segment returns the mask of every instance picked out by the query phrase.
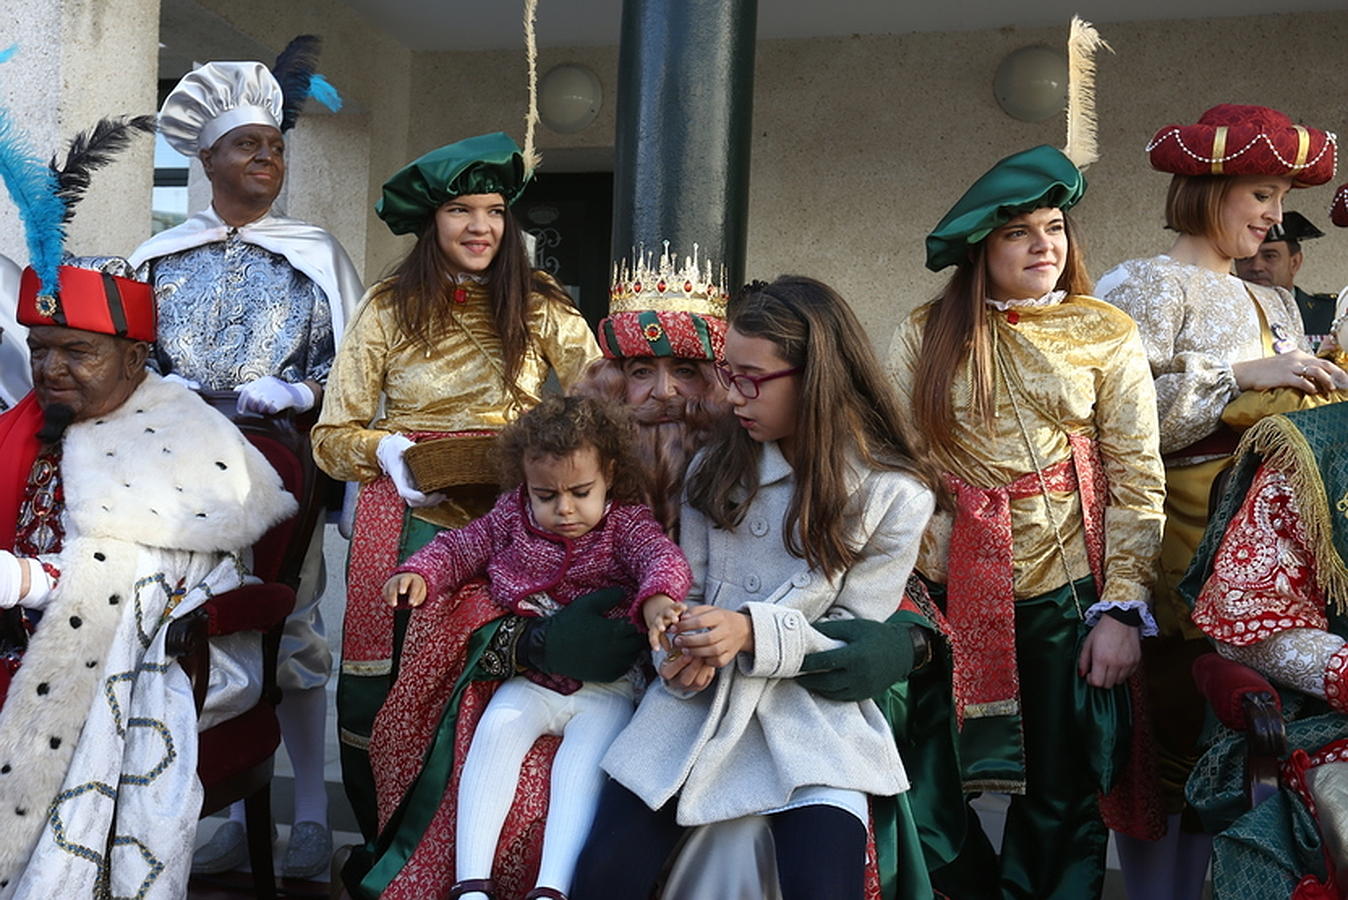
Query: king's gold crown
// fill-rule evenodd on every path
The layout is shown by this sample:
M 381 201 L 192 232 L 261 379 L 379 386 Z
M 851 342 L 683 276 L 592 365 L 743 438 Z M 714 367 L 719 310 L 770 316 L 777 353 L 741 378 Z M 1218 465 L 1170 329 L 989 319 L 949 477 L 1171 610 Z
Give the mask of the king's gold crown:
M 610 314 L 651 310 L 687 312 L 724 319 L 728 297 L 724 286 L 725 272 L 723 265 L 717 277 L 712 276 L 714 269 L 711 260 L 698 260 L 699 244 L 693 243 L 693 256 L 684 256 L 682 267 L 677 267 L 678 257 L 670 253 L 670 241 L 663 241 L 663 250 L 657 261 L 652 251 L 645 251 L 644 246 L 633 251 L 635 266 L 625 259 L 615 265 L 610 295 Z

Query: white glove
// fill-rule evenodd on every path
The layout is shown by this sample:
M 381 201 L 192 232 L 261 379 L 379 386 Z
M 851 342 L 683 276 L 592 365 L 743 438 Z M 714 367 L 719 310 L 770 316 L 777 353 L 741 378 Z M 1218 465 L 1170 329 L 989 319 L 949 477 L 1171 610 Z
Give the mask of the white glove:
M 199 382 L 185 378 L 175 373 L 171 373 L 162 377 L 164 381 L 180 385 L 192 391 L 197 392 L 201 391 L 201 386 Z
M 0 550 L 0 608 L 12 608 L 19 602 L 23 573 L 22 565 L 19 560 L 12 552 L 5 550 Z
M 416 489 L 412 475 L 403 457 L 406 451 L 415 444 L 403 434 L 392 433 L 386 436 L 379 442 L 376 455 L 382 470 L 391 478 L 400 497 L 413 509 L 438 505 L 446 499 L 442 493 L 426 494 Z
M 293 409 L 297 412 L 304 412 L 314 405 L 315 397 L 312 389 L 303 383 L 290 383 L 273 376 L 265 376 L 238 387 L 237 412 L 270 415 Z
M 27 558 L 18 558 L 11 551 L 0 550 L 0 608 L 11 608 L 16 605 L 22 605 L 29 608 L 38 609 L 45 607 L 53 586 L 50 578 L 42 567 L 34 560 Z M 30 583 L 27 593 L 21 593 L 24 568 L 29 572 Z

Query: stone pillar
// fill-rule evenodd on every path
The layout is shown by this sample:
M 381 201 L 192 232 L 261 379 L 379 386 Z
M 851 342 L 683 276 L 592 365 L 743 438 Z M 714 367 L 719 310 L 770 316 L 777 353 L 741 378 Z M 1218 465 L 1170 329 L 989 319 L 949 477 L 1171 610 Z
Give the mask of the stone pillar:
M 624 0 L 616 109 L 613 259 L 629 258 L 634 246 L 643 245 L 658 255 L 665 240 L 680 257 L 691 255 L 696 241 L 701 256 L 725 267 L 727 288 L 732 290 L 743 281 L 746 240 L 757 0 Z
M 370 179 L 370 116 L 347 111 L 334 115 L 315 110 L 316 103 L 310 101 L 295 128 L 287 134 L 287 170 L 284 196 L 278 199 L 278 208 L 287 215 L 317 224 L 329 231 L 346 248 L 358 270 L 363 273 L 366 261 L 363 252 L 367 242 L 367 205 L 361 201 L 361 192 Z
M 0 49 L 13 43 L 19 44 L 17 55 L 0 66 L 0 104 L 27 138 L 31 149 L 45 160 L 59 150 L 63 157 L 68 139 L 106 115 L 135 115 L 155 112 L 160 0 L 5 0 L 7 28 Z M 148 137 L 138 136 L 116 162 L 98 171 L 68 230 L 67 250 L 78 255 L 105 254 L 126 255 L 149 235 L 154 146 Z M 0 252 L 23 265 L 28 257 L 22 224 L 7 194 L 0 202 Z

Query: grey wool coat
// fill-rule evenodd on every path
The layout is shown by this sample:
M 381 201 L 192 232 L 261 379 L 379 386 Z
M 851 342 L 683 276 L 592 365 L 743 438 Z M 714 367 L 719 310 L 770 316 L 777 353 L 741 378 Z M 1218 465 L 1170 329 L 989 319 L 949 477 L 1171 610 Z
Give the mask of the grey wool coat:
M 849 618 L 885 619 L 896 609 L 935 501 L 930 491 L 905 473 L 867 469 L 857 460 L 849 465 L 847 513 L 860 558 L 832 581 L 787 551 L 782 528 L 793 490 L 792 470 L 775 443 L 766 443 L 760 460 L 758 493 L 735 530 L 715 529 L 704 515 L 685 504 L 681 516 L 681 543 L 695 575 L 688 601 L 748 612 L 752 622 L 755 650 L 721 669 L 707 688 L 683 698 L 658 681 L 647 692 L 628 727 L 617 737 L 602 762 L 606 772 L 657 810 L 677 795 L 677 821 L 683 825 L 698 825 L 776 809 L 788 803 L 797 787 L 822 786 L 890 796 L 909 786 L 889 727 L 874 702 L 838 702 L 812 694 L 794 680 L 807 653 L 841 646 L 812 627 L 815 621 Z

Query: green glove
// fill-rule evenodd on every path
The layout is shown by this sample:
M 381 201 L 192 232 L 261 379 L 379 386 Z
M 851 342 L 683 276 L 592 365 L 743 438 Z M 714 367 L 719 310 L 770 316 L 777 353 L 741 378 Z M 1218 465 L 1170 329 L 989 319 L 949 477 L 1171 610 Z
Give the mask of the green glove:
M 625 601 L 625 594 L 620 588 L 609 588 L 583 595 L 550 617 L 530 621 L 517 649 L 517 661 L 540 672 L 565 676 L 581 681 L 608 682 L 621 678 L 634 663 L 647 644 L 646 635 L 633 626 L 629 620 L 604 618 L 604 613 Z
M 861 619 L 846 619 L 816 623 L 814 627 L 829 638 L 847 642 L 846 646 L 837 649 L 806 654 L 802 667 L 808 674 L 797 675 L 796 681 L 811 691 L 832 700 L 853 702 L 880 696 L 893 684 L 906 678 L 913 669 L 917 643 L 913 631 L 926 643 L 925 629 L 899 620 L 897 613 L 885 622 Z

